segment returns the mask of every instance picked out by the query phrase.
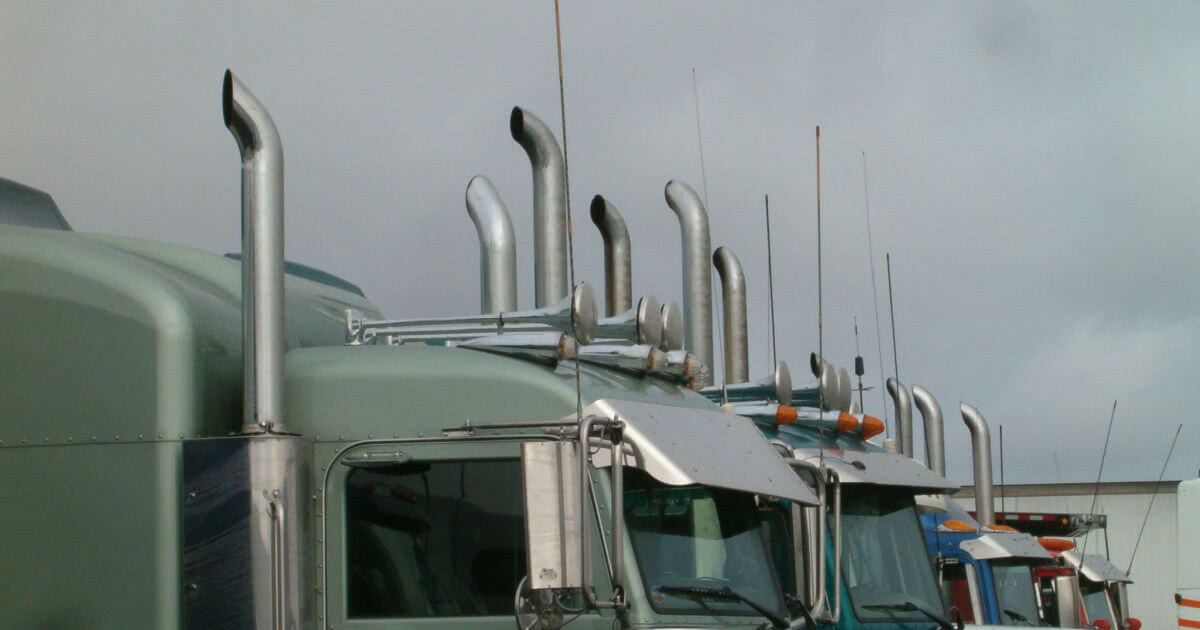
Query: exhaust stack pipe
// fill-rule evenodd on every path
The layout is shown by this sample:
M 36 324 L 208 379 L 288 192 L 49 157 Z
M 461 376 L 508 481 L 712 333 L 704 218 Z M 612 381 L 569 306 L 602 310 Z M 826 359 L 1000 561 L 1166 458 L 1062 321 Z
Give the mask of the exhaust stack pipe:
M 722 283 L 722 301 L 724 322 L 725 380 L 727 384 L 736 384 L 748 382 L 748 335 L 746 309 L 746 291 L 745 278 L 741 264 L 734 253 L 727 247 L 721 246 L 713 254 L 712 259 Z
M 483 176 L 475 176 L 468 184 L 465 197 L 467 210 L 477 229 L 480 247 L 481 314 L 517 311 L 516 249 L 514 232 L 510 216 L 502 200 L 490 180 Z
M 683 264 L 683 285 L 687 349 L 709 368 L 713 365 L 712 334 L 711 275 L 709 256 L 711 246 L 707 213 L 701 199 L 691 187 L 676 180 L 670 180 L 665 187 L 665 197 L 670 208 L 677 214 L 682 234 Z
M 915 383 L 912 387 L 912 395 L 916 406 L 923 418 L 926 450 L 927 467 L 941 476 L 945 476 L 945 461 L 943 419 L 942 411 L 939 404 L 930 392 Z
M 224 75 L 222 100 L 224 122 L 236 140 L 242 158 L 242 284 L 244 399 L 242 433 L 286 432 L 283 420 L 284 290 L 283 150 L 279 132 L 265 108 L 228 69 Z
M 615 207 L 600 195 L 596 195 L 592 200 L 590 207 L 591 219 L 600 231 L 604 244 L 605 286 L 606 292 L 606 316 L 612 317 L 632 309 L 631 268 L 631 245 L 629 233 L 622 217 Z
M 562 152 L 552 132 L 540 119 L 519 107 L 514 107 L 510 117 L 510 129 L 513 139 L 521 145 L 530 159 L 533 174 L 535 294 L 535 307 L 542 308 L 552 305 L 568 295 L 566 240 L 566 219 L 565 164 Z
M 907 389 L 895 378 L 888 378 L 886 382 L 886 388 L 894 400 L 896 416 L 897 438 L 901 454 L 913 458 L 912 415 L 912 402 Z
M 960 403 L 961 415 L 971 434 L 976 506 L 976 519 L 982 529 L 995 525 L 993 498 L 990 435 L 986 421 L 977 409 L 966 403 Z

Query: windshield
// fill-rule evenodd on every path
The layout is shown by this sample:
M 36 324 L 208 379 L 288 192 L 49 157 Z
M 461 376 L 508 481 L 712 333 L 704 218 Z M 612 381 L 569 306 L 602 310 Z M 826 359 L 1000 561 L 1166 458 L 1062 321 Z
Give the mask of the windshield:
M 1029 625 L 1038 625 L 1039 618 L 1035 587 L 1033 580 L 1033 569 L 1028 563 L 1015 559 L 1004 559 L 990 561 L 994 586 L 1002 622 L 1006 624 L 1023 623 L 1021 619 L 1028 620 Z
M 946 608 L 937 588 L 932 565 L 919 523 L 912 495 L 903 491 L 870 486 L 864 487 L 844 486 L 842 502 L 842 573 L 855 613 L 860 620 L 905 620 L 928 621 L 928 617 L 919 611 L 868 607 L 908 602 L 946 617 Z
M 1108 594 L 1103 584 L 1087 580 L 1081 580 L 1080 586 L 1083 597 L 1084 606 L 1089 623 L 1093 623 L 1099 620 L 1106 620 L 1113 624 L 1113 619 L 1109 607 Z
M 665 486 L 638 469 L 626 468 L 624 506 L 627 527 L 637 562 L 654 609 L 662 613 L 695 614 L 760 615 L 747 605 L 737 601 L 662 592 L 661 587 L 683 587 L 728 588 L 770 610 L 783 613 L 782 597 L 767 555 L 767 549 L 752 496 L 746 493 L 700 486 Z

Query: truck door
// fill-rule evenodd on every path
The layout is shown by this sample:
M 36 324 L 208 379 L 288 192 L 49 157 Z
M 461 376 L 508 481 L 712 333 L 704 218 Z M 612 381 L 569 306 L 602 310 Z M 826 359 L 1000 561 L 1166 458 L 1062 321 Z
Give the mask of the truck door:
M 317 569 L 324 582 L 324 627 L 347 628 L 457 627 L 510 628 L 514 626 L 513 605 L 517 585 L 527 572 L 519 442 L 491 442 L 466 444 L 395 443 L 369 444 L 346 449 L 327 468 L 323 501 L 323 566 Z

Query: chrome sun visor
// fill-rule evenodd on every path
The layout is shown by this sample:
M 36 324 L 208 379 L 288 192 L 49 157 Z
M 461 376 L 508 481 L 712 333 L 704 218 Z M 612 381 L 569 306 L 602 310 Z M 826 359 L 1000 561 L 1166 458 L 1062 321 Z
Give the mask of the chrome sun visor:
M 977 560 L 982 560 L 1004 558 L 1023 558 L 1053 560 L 1053 556 L 1038 543 L 1037 539 L 1029 534 L 1001 533 L 985 533 L 974 539 L 964 541 L 960 544 L 961 549 Z
M 1067 550 L 1061 554 L 1068 564 L 1080 570 L 1084 577 L 1094 582 L 1117 582 L 1132 583 L 1133 581 L 1126 573 L 1100 555 L 1092 554 L 1081 555 L 1077 550 Z
M 622 421 L 624 425 L 622 440 L 625 465 L 640 469 L 664 484 L 679 486 L 697 484 L 785 498 L 816 506 L 819 500 L 779 456 L 751 421 L 743 417 L 715 411 L 609 399 L 601 399 L 583 409 L 583 417 L 594 416 Z M 611 450 L 602 447 L 591 457 L 595 467 L 611 466 Z
M 912 459 L 897 453 L 875 452 L 844 452 L 841 456 L 825 451 L 824 464 L 837 472 L 843 484 L 872 484 L 882 486 L 910 487 L 917 491 L 926 491 L 932 493 L 955 493 L 961 488 L 958 484 L 934 472 Z M 799 460 L 815 463 L 821 458 L 815 449 L 798 449 L 794 457 Z

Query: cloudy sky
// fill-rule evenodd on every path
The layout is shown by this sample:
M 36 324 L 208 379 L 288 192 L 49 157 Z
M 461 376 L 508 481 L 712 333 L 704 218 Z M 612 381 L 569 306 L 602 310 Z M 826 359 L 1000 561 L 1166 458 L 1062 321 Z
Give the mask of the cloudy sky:
M 822 127 L 825 354 L 838 365 L 852 366 L 857 338 L 868 367 L 867 412 L 882 416 L 878 345 L 887 376 L 893 372 L 884 254 L 891 252 L 900 377 L 930 389 L 946 409 L 950 476 L 969 484 L 968 436 L 956 413 L 959 399 L 978 405 L 994 429 L 1003 424 L 1008 481 L 1094 481 L 1113 400 L 1119 400 L 1104 480 L 1154 480 L 1179 422 L 1185 427 L 1166 477 L 1191 478 L 1200 466 L 1200 432 L 1192 419 L 1200 405 L 1200 252 L 1200 192 L 1200 5 L 1193 3 L 565 2 L 562 15 L 568 150 L 577 276 L 602 289 L 600 238 L 585 214 L 589 199 L 601 192 L 621 210 L 633 235 L 634 293 L 681 301 L 679 229 L 662 196 L 667 180 L 683 179 L 708 197 L 714 246 L 729 245 L 741 258 L 749 283 L 752 376 L 764 375 L 768 362 L 763 194 L 771 195 L 779 353 L 802 379 L 807 355 L 818 346 L 814 127 Z M 0 4 L 0 175 L 48 191 L 77 230 L 163 239 L 221 253 L 239 247 L 239 169 L 235 143 L 220 121 L 220 79 L 227 66 L 267 105 L 283 136 L 286 151 L 287 257 L 351 278 L 390 316 L 472 313 L 479 307 L 477 240 L 462 199 L 467 181 L 478 173 L 491 178 L 511 210 L 518 237 L 521 305 L 532 304 L 531 183 L 528 159 L 508 134 L 508 111 L 520 104 L 560 131 L 553 2 L 390 2 L 300 6 L 295 3 L 71 3 L 20 1 Z M 868 196 L 883 339 L 877 343 L 865 203 Z M 706 171 L 702 175 L 692 69 L 695 73 Z

